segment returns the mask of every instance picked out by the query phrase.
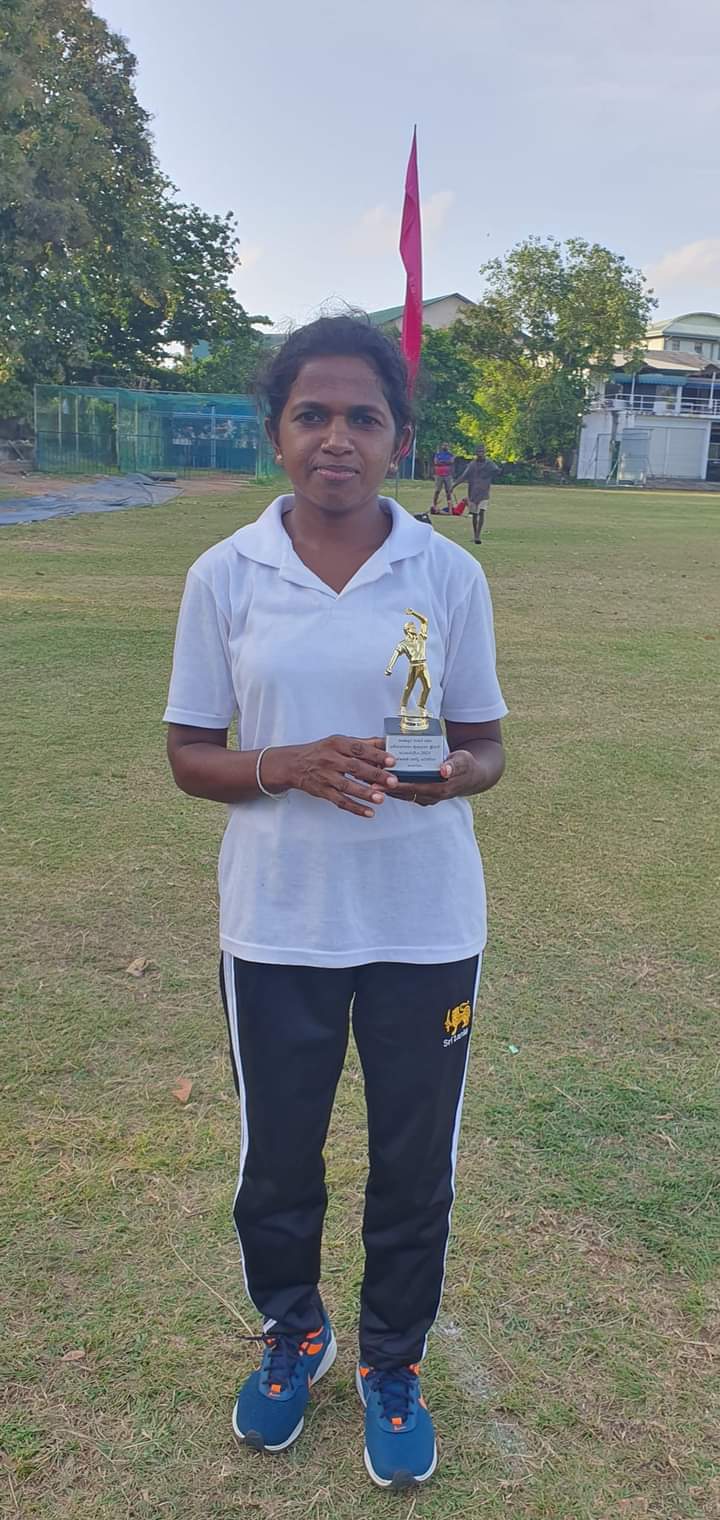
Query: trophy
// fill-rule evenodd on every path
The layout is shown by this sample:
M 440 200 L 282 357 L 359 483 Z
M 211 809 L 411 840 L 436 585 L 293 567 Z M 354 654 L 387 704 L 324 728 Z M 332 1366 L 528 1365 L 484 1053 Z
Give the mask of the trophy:
M 385 672 L 389 677 L 399 657 L 405 656 L 410 664 L 398 716 L 385 719 L 384 729 L 387 750 L 394 756 L 396 763 L 393 773 L 400 782 L 441 781 L 440 768 L 445 757 L 445 739 L 440 721 L 428 714 L 426 706 L 432 688 L 426 657 L 428 618 L 411 609 L 406 609 L 407 617 L 417 619 L 417 623 L 409 621 L 404 624 L 403 636 L 395 648 Z M 410 700 L 418 683 L 421 690 L 415 711 L 409 711 Z

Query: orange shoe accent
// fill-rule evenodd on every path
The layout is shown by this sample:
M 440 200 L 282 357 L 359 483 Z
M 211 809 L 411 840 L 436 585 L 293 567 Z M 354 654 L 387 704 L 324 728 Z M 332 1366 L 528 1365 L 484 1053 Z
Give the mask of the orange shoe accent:
M 312 1356 L 322 1353 L 323 1348 L 321 1343 L 311 1343 L 305 1342 L 302 1346 L 302 1350 L 307 1355 Z
M 419 1375 L 420 1369 L 420 1364 L 409 1364 L 409 1369 L 414 1375 Z
M 282 1390 L 282 1385 L 278 1384 L 271 1384 L 270 1387 L 270 1392 L 273 1394 L 279 1394 Z
M 370 1370 L 369 1366 L 364 1366 L 360 1365 L 358 1370 L 359 1370 L 361 1377 L 366 1378 L 369 1374 Z
M 391 1422 L 393 1426 L 397 1427 L 401 1427 L 404 1423 L 401 1417 L 393 1417 Z

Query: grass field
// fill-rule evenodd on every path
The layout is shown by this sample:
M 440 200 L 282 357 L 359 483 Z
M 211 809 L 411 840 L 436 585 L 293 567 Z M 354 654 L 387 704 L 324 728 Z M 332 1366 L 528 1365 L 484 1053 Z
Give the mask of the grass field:
M 509 702 L 507 776 L 475 809 L 491 899 L 491 934 L 473 1050 L 446 1295 L 424 1378 L 443 1444 L 438 1478 L 415 1498 L 389 1499 L 366 1484 L 352 1375 L 364 1153 L 362 1093 L 354 1057 L 342 1082 L 331 1135 L 324 1291 L 340 1335 L 339 1363 L 317 1391 L 303 1440 L 286 1456 L 267 1461 L 236 1449 L 228 1426 L 234 1390 L 256 1355 L 229 1213 L 237 1168 L 238 1122 L 216 993 L 215 864 L 223 810 L 179 795 L 165 765 L 161 720 L 182 571 L 202 549 L 259 512 L 264 493 L 251 486 L 150 510 L 0 529 L 5 710 L 2 927 L 9 1031 L 4 1059 L 1 1315 L 3 1485 L 7 1513 L 39 1520 L 230 1520 L 353 1520 L 392 1513 L 406 1520 L 641 1520 L 720 1516 L 720 1221 L 717 984 L 717 675 L 720 650 L 720 502 L 710 496 L 497 488 L 481 553 L 494 593 L 501 679 Z M 419 486 L 402 494 L 415 511 L 428 502 Z M 440 526 L 467 544 L 466 521 Z M 193 1083 L 187 1103 L 172 1095 L 181 1078 Z M 139 978 L 125 969 L 139 956 L 149 963 Z

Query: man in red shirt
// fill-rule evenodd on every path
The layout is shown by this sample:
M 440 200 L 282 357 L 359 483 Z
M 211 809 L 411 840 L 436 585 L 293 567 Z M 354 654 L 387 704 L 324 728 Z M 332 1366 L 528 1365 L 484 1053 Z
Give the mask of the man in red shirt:
M 435 481 L 435 489 L 431 512 L 436 513 L 438 509 L 438 501 L 442 490 L 444 489 L 446 498 L 446 504 L 442 511 L 449 512 L 453 485 L 453 477 L 454 457 L 446 442 L 434 453 L 433 462 Z

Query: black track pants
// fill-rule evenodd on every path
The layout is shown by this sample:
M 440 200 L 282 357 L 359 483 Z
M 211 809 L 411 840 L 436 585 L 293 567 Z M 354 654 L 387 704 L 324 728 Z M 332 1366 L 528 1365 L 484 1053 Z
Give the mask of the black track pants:
M 364 1075 L 369 1137 L 369 1167 L 363 1228 L 366 1263 L 361 1295 L 360 1352 L 363 1360 L 378 1368 L 418 1362 L 440 1303 L 452 1203 L 455 1161 L 478 967 L 477 958 L 435 965 L 384 963 L 341 969 L 272 965 L 244 961 L 222 954 L 221 990 L 228 1023 L 235 1081 L 242 1108 L 241 1162 L 234 1211 L 249 1296 L 263 1318 L 290 1332 L 315 1329 L 320 1322 L 321 1235 L 327 1201 L 323 1153 L 335 1092 L 347 1049 L 350 1013 Z

